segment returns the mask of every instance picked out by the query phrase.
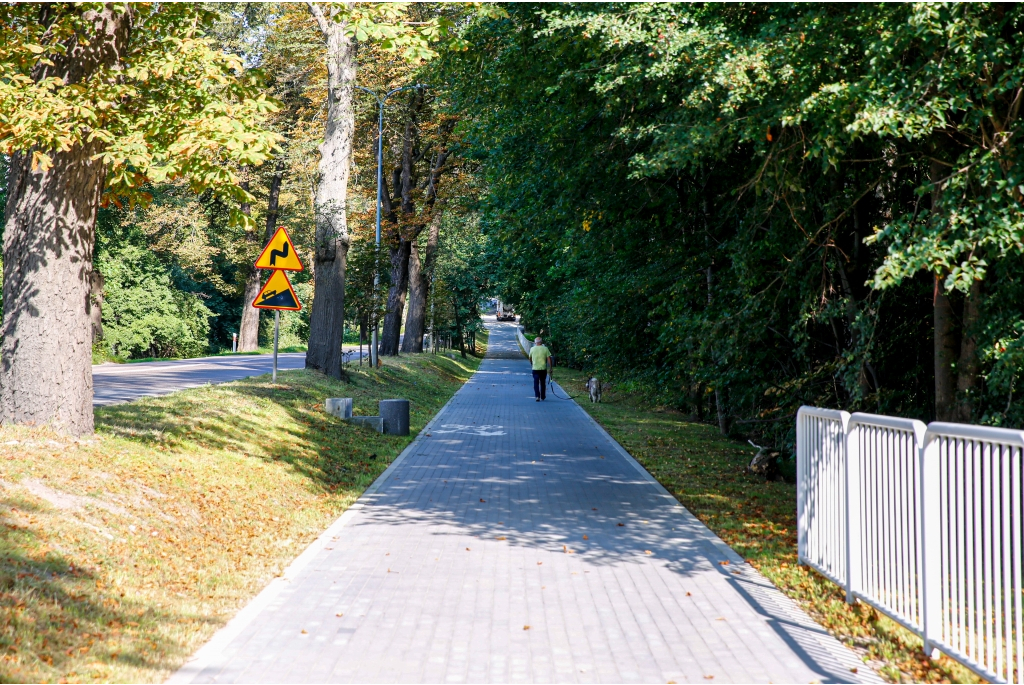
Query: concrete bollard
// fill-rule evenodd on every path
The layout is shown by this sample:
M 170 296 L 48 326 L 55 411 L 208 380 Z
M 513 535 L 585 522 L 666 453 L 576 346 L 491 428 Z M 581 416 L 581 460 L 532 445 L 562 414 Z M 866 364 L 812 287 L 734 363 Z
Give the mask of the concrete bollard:
M 352 418 L 353 406 L 353 398 L 327 398 L 325 401 L 325 408 L 328 413 L 342 419 L 348 419 Z
M 379 401 L 379 413 L 383 421 L 383 432 L 386 434 L 404 436 L 409 435 L 410 429 L 410 405 L 408 400 L 400 399 L 392 399 Z
M 350 423 L 369 428 L 379 433 L 384 433 L 384 424 L 383 419 L 379 416 L 354 416 L 345 420 Z

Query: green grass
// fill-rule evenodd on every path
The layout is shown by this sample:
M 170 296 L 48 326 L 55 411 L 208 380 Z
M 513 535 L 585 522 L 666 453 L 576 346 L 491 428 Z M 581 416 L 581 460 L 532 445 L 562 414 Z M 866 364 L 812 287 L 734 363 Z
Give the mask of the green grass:
M 865 604 L 846 605 L 844 591 L 812 570 L 797 563 L 795 485 L 782 482 L 768 482 L 744 470 L 755 451 L 745 443 L 723 438 L 715 427 L 690 421 L 679 412 L 652 404 L 639 395 L 605 390 L 602 404 L 590 404 L 584 388 L 587 376 L 577 370 L 558 368 L 555 377 L 598 422 L 697 517 L 838 638 L 857 651 L 892 682 L 981 682 L 973 673 L 945 656 L 934 662 L 923 655 L 921 639 Z
M 374 415 L 380 398 L 410 398 L 412 433 L 417 433 L 474 371 L 480 360 L 425 354 L 385 359 L 383 369 L 349 366 L 351 382 L 344 383 L 305 370 L 280 372 L 277 385 L 267 375 L 96 410 L 97 433 L 92 439 L 75 440 L 40 429 L 0 426 L 0 682 L 88 681 L 157 682 L 168 676 L 363 492 L 413 438 L 383 435 L 339 421 L 322 410 L 325 397 L 353 397 L 357 413 Z

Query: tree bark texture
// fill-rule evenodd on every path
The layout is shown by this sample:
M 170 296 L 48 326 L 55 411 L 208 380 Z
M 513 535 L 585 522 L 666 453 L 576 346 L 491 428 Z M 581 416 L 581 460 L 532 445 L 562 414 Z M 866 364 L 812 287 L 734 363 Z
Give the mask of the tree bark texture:
M 311 312 L 309 341 L 306 357 L 306 367 L 316 369 L 336 378 L 341 376 L 344 315 L 345 266 L 349 241 L 346 212 L 347 189 L 354 130 L 354 116 L 352 98 L 356 73 L 353 43 L 345 33 L 345 25 L 324 14 L 318 5 L 310 2 L 309 7 L 326 41 L 328 76 L 328 107 L 324 141 L 320 148 L 319 176 L 315 200 L 316 229 L 314 263 L 314 295 Z
M 379 354 L 383 356 L 396 356 L 399 352 L 402 319 L 408 285 L 408 269 L 411 250 L 410 240 L 403 229 L 403 221 L 395 220 L 390 223 L 388 242 L 391 270 L 391 276 L 380 344 Z M 415 105 L 420 95 L 416 93 L 411 110 L 411 118 L 406 123 L 403 138 L 400 165 L 394 170 L 392 186 L 396 198 L 386 206 L 389 216 L 394 217 L 394 205 L 399 205 L 402 219 L 409 219 L 414 213 L 412 194 L 415 184 L 414 147 L 418 131 L 415 120 Z
M 246 282 L 241 321 L 239 331 L 238 352 L 250 352 L 258 349 L 258 336 L 260 316 L 260 310 L 251 305 L 261 290 L 261 279 L 260 270 L 251 265 Z M 284 160 L 279 160 L 272 178 L 268 196 L 268 206 L 266 218 L 263 245 L 269 242 L 275 232 L 279 211 L 279 201 L 281 185 L 285 168 Z
M 0 373 L 0 422 L 50 426 L 76 436 L 93 431 L 92 344 L 92 291 L 95 223 L 108 170 L 96 157 L 103 149 L 96 139 L 64 151 L 43 150 L 53 159 L 51 169 L 32 171 L 32 151 L 11 155 L 3 244 L 3 313 Z M 108 5 L 99 10 L 83 12 L 83 34 L 72 37 L 65 55 L 33 73 L 34 78 L 60 77 L 67 84 L 79 83 L 99 70 L 117 64 L 128 45 L 132 22 L 131 10 L 121 12 Z
M 103 338 L 102 315 L 102 309 L 104 298 L 105 279 L 99 271 L 93 270 L 90 279 L 90 315 L 92 338 L 92 343 L 95 344 Z
M 933 330 L 935 401 L 935 412 L 937 421 L 956 421 L 956 395 L 957 379 L 954 367 L 957 357 L 957 349 L 958 345 L 956 323 L 950 298 L 944 287 L 945 274 L 935 275 L 933 303 Z M 929 176 L 932 186 L 930 197 L 930 208 L 933 215 L 941 210 L 941 198 L 942 190 L 940 184 L 944 174 L 944 167 L 938 162 L 933 160 L 930 165 Z
M 401 351 L 405 353 L 419 353 L 423 351 L 423 339 L 425 324 L 425 313 L 427 294 L 427 283 L 424 266 L 420 258 L 418 241 L 411 241 L 407 272 L 408 276 L 408 309 L 406 314 L 405 333 L 401 346 Z
M 937 275 L 934 301 L 934 365 L 935 387 L 935 411 L 937 421 L 956 421 L 956 395 L 957 379 L 954 368 L 957 355 L 957 336 L 952 304 L 942 285 L 942 277 Z
M 443 214 L 443 206 L 438 206 L 430 220 L 428 236 L 424 259 L 421 264 L 419 252 L 418 236 L 423 227 L 418 228 L 411 244 L 408 272 L 409 303 L 405 327 L 405 336 L 403 340 L 401 350 L 407 353 L 419 353 L 423 351 L 423 339 L 425 331 L 426 310 L 429 293 L 429 284 L 428 275 L 432 269 L 438 243 L 440 227 Z M 442 152 L 435 160 L 432 168 L 425 199 L 427 210 L 433 209 L 436 200 L 437 186 L 448 152 Z
M 977 330 L 980 314 L 979 309 L 982 296 L 982 282 L 977 280 L 972 283 L 970 290 L 964 299 L 962 323 L 962 330 L 959 361 L 957 365 L 957 422 L 969 423 L 973 420 L 974 399 L 977 388 L 980 370 L 978 357 Z
M 409 265 L 412 243 L 403 237 L 399 237 L 396 244 L 389 248 L 391 268 L 391 284 L 388 292 L 387 305 L 382 330 L 379 354 L 383 356 L 398 356 L 401 331 L 402 315 L 405 307 L 406 295 L 408 288 Z

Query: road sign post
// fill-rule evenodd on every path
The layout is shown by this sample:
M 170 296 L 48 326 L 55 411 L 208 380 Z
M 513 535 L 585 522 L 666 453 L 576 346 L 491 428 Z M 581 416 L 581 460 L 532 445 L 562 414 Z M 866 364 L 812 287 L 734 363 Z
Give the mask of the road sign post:
M 278 362 L 279 333 L 280 317 L 280 310 L 275 310 L 274 314 L 275 316 L 274 336 L 273 355 L 273 359 L 272 382 L 276 383 L 277 378 Z
M 275 315 L 273 353 L 272 382 L 276 383 L 277 379 L 280 323 L 280 311 L 297 311 L 301 309 L 301 305 L 285 271 L 303 271 L 304 267 L 285 228 L 279 227 L 254 264 L 256 268 L 272 270 L 271 276 L 251 304 L 256 308 L 273 310 Z

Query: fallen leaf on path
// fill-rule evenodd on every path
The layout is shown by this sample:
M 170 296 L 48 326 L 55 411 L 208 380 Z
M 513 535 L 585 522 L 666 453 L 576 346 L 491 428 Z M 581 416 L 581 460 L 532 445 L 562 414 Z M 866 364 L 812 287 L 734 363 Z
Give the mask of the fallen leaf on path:
M 715 619 L 718 621 L 723 621 L 727 620 L 723 617 L 719 617 Z
M 304 629 L 302 629 L 301 632 L 303 634 L 308 634 L 308 631 Z
M 649 550 L 645 550 L 645 554 L 648 555 L 652 555 L 653 553 L 653 552 Z
M 466 549 L 465 547 L 466 551 L 470 551 L 470 548 L 467 547 Z
M 481 498 L 479 501 L 482 503 L 484 503 L 487 501 Z
M 712 679 L 716 676 L 712 675 L 703 675 L 704 679 Z
M 583 540 L 587 540 L 589 539 L 587 535 L 585 533 L 582 538 Z
M 728 566 L 729 565 L 729 561 L 727 560 L 723 561 L 720 561 L 719 564 L 724 566 Z
M 617 526 L 622 527 L 624 527 L 625 524 L 620 522 L 620 523 L 617 524 Z
M 524 625 L 523 630 L 529 630 L 530 628 L 530 626 L 528 625 Z
M 686 596 L 691 596 L 691 593 L 690 592 L 686 592 Z
M 343 615 L 343 613 L 337 613 L 336 616 L 338 617 L 342 617 Z
M 503 541 L 507 539 L 506 536 L 499 536 L 495 539 L 502 541 Z
M 537 562 L 537 565 L 542 565 L 543 562 Z

